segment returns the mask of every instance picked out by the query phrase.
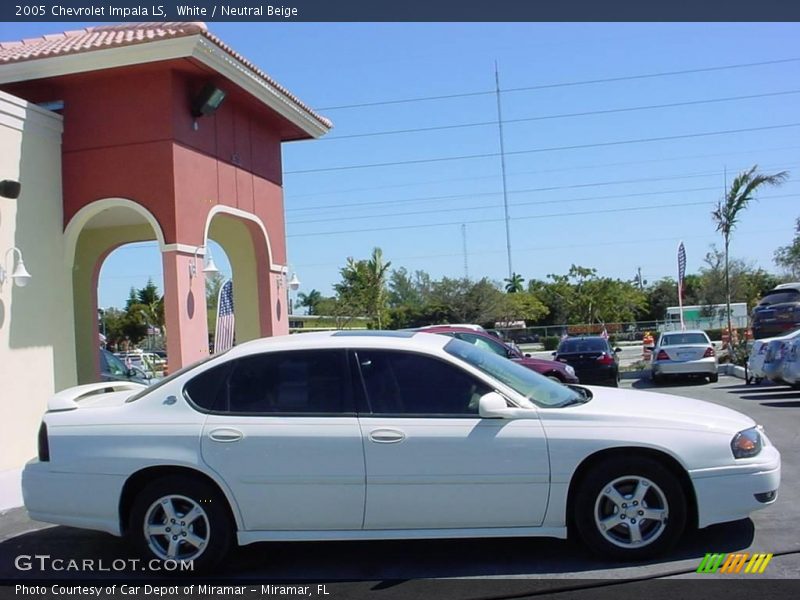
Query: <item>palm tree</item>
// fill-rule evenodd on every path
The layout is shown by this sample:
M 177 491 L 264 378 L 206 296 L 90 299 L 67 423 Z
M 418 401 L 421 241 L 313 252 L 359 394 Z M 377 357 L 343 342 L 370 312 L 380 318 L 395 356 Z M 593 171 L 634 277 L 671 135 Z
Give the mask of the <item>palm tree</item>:
M 741 172 L 733 181 L 723 200 L 719 201 L 712 215 L 717 231 L 721 231 L 724 241 L 726 306 L 728 331 L 731 332 L 731 300 L 729 274 L 729 250 L 731 234 L 739 219 L 739 213 L 748 206 L 758 188 L 764 185 L 777 186 L 785 182 L 788 177 L 788 172 L 784 171 L 770 175 L 762 174 L 757 172 L 757 164 L 748 170 Z
M 524 289 L 524 278 L 520 275 L 516 273 L 512 273 L 509 278 L 504 279 L 505 284 L 505 289 L 507 293 L 521 293 Z
M 384 262 L 383 258 L 382 251 L 379 247 L 375 247 L 370 258 L 367 262 L 368 286 L 368 306 L 377 323 L 378 329 L 382 329 L 382 314 L 385 310 L 387 298 L 386 289 L 386 274 L 392 262 Z
M 317 315 L 317 307 L 322 299 L 322 293 L 315 289 L 311 289 L 307 294 L 302 292 L 298 294 L 296 305 L 298 307 L 305 307 L 308 311 L 308 315 Z

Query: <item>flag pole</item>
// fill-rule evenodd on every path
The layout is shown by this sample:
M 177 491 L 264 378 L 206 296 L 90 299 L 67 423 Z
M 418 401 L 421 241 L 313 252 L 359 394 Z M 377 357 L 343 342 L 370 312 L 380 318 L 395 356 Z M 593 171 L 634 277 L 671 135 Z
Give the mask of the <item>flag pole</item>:
M 683 303 L 682 299 L 683 293 L 683 287 L 685 272 L 685 248 L 682 241 L 681 241 L 678 248 L 678 297 L 681 331 L 685 331 L 685 326 L 683 310 Z

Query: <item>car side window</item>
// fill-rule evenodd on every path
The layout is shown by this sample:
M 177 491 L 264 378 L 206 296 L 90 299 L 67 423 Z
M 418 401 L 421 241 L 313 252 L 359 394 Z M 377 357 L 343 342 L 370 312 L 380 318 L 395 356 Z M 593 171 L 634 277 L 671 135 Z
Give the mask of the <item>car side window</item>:
M 239 358 L 233 362 L 228 380 L 224 402 L 215 407 L 215 411 L 242 414 L 325 414 L 334 415 L 354 413 L 349 387 L 349 373 L 346 360 L 346 352 L 342 350 L 305 350 L 299 351 L 266 353 Z
M 489 387 L 461 369 L 435 358 L 408 352 L 369 350 L 357 350 L 357 360 L 366 395 L 373 414 L 393 416 L 478 416 L 478 401 L 483 394 L 491 391 Z
M 457 333 L 456 337 L 472 344 L 481 349 L 490 351 L 507 358 L 508 354 L 507 348 L 502 344 L 496 343 L 478 335 L 467 333 Z

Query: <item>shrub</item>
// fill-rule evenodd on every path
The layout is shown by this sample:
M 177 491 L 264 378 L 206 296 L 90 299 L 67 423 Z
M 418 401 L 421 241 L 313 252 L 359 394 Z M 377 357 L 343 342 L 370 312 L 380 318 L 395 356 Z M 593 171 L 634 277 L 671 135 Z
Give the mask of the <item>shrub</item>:
M 547 336 L 542 338 L 541 338 L 545 350 L 556 350 L 559 344 L 560 340 L 559 336 Z

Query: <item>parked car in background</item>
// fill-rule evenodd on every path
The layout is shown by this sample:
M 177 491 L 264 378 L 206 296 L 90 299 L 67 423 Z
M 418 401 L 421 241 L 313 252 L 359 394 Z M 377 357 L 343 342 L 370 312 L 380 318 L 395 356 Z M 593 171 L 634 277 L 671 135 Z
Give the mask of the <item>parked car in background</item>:
M 759 384 L 765 377 L 763 367 L 769 343 L 774 340 L 792 341 L 800 338 L 800 326 L 784 335 L 774 338 L 759 339 L 754 341 L 747 362 L 747 370 L 748 380 Z
M 423 329 L 424 332 L 450 336 L 467 342 L 480 348 L 510 359 L 559 383 L 575 384 L 580 382 L 572 366 L 552 360 L 534 358 L 524 354 L 515 346 L 508 345 L 489 333 L 457 326 L 447 325 L 440 326 L 429 326 Z
M 245 343 L 179 371 L 147 389 L 128 382 L 82 386 L 61 391 L 50 399 L 38 436 L 38 457 L 27 464 L 22 475 L 23 498 L 31 519 L 128 536 L 146 560 L 192 561 L 195 573 L 214 567 L 233 546 L 265 541 L 360 540 L 530 536 L 566 538 L 570 530 L 604 559 L 640 560 L 669 551 L 688 529 L 743 519 L 775 502 L 780 484 L 781 455 L 751 417 L 721 406 L 692 399 L 630 390 L 563 386 L 507 359 L 457 339 L 417 332 L 338 331 L 274 337 Z
M 783 381 L 795 388 L 800 388 L 800 337 L 793 340 L 786 342 L 787 344 L 782 370 L 782 377 Z
M 707 334 L 701 330 L 689 330 L 677 332 L 665 332 L 660 335 L 656 344 L 652 349 L 652 355 L 650 367 L 652 382 L 659 383 L 669 376 L 696 376 L 707 377 L 711 383 L 718 382 L 718 360 L 712 343 Z
M 786 356 L 786 351 L 791 343 L 791 340 L 779 339 L 774 339 L 768 343 L 762 368 L 765 378 L 775 383 L 782 384 L 786 383 L 783 378 L 783 372 L 784 360 Z
M 622 350 L 618 348 L 612 348 L 608 340 L 601 336 L 583 336 L 579 337 L 570 337 L 562 340 L 553 355 L 556 361 L 567 364 L 573 368 L 581 383 L 605 385 L 615 387 L 619 386 L 619 364 L 617 353 Z
M 765 294 L 752 311 L 752 328 L 755 339 L 778 336 L 790 330 L 800 326 L 800 282 L 780 284 Z
M 101 381 L 107 382 L 122 381 L 128 381 L 148 385 L 153 381 L 153 377 L 138 367 L 134 366 L 127 366 L 121 359 L 105 349 L 101 348 L 99 357 Z

